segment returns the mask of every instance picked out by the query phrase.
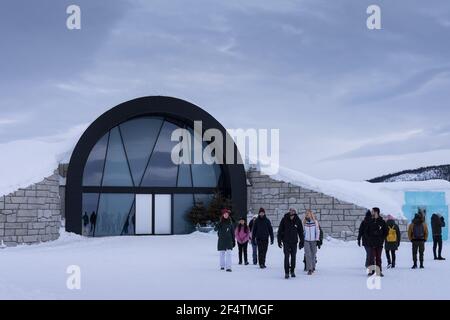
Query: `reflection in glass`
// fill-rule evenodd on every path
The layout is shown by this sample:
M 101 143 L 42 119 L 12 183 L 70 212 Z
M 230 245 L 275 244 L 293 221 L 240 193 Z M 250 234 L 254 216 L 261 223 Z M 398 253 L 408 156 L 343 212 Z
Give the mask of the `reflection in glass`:
M 105 158 L 108 140 L 108 134 L 105 134 L 97 143 L 91 151 L 85 166 L 83 177 L 83 186 L 100 186 L 101 184 L 103 169 Z
M 97 209 L 99 194 L 97 193 L 84 193 L 82 196 L 82 235 L 87 236 L 91 236 L 93 235 L 96 222 L 97 214 Z
M 191 210 L 193 206 L 193 194 L 174 194 L 174 217 L 173 228 L 174 228 L 173 232 L 176 234 L 187 234 L 193 232 L 195 229 L 193 225 L 188 218 L 188 214 Z
M 176 183 L 178 171 L 178 166 L 174 164 L 171 158 L 171 153 L 173 149 L 178 142 L 176 141 L 171 141 L 171 133 L 178 128 L 175 124 L 165 121 L 162 128 L 149 163 L 149 165 L 143 179 L 142 186 L 176 187 Z
M 121 235 L 127 222 L 128 221 L 134 200 L 134 194 L 101 194 L 100 197 L 97 221 L 94 236 L 108 236 Z
M 131 170 L 134 182 L 134 185 L 139 186 L 143 176 L 149 158 L 156 142 L 160 128 L 163 122 L 162 118 L 157 118 L 143 117 L 130 120 L 120 125 L 120 129 Z
M 103 186 L 133 186 L 133 184 L 130 173 L 125 153 L 121 139 L 118 127 L 116 127 L 111 130 L 110 135 L 108 148 L 106 160 L 105 164 L 105 168 L 103 180 Z
M 205 208 L 209 208 L 208 207 L 212 200 L 214 196 L 213 194 L 195 194 L 194 197 L 195 203 L 197 203 L 202 202 L 205 207 Z

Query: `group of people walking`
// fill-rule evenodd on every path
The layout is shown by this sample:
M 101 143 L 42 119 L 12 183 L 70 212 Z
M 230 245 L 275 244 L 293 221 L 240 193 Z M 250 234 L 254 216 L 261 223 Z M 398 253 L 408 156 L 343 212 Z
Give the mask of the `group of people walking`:
M 382 252 L 384 246 L 387 262 L 387 268 L 396 268 L 396 254 L 401 242 L 401 234 L 400 229 L 394 218 L 390 215 L 384 220 L 380 213 L 380 209 L 376 207 L 367 211 L 365 218 L 360 224 L 358 238 L 358 245 L 364 247 L 366 252 L 366 259 L 365 266 L 369 270 L 368 275 L 371 276 L 376 273 L 383 278 L 382 267 Z M 409 240 L 412 244 L 412 253 L 413 265 L 411 269 L 424 268 L 424 259 L 425 243 L 428 238 L 428 227 L 425 221 L 425 212 L 419 211 L 414 217 L 407 231 Z M 442 229 L 445 225 L 444 217 L 434 213 L 431 218 L 433 241 L 433 252 L 435 260 L 446 260 L 442 256 Z
M 254 215 L 248 225 L 246 217 L 241 217 L 237 226 L 233 227 L 230 209 L 223 209 L 220 220 L 215 229 L 218 234 L 218 250 L 220 254 L 220 269 L 231 273 L 231 253 L 233 248 L 238 244 L 238 248 L 239 264 L 249 265 L 247 251 L 249 241 L 252 247 L 252 261 L 254 265 L 258 264 L 261 269 L 266 269 L 266 257 L 269 245 L 273 245 L 274 241 L 274 233 L 272 225 L 270 221 L 266 216 L 264 208 L 260 208 L 258 215 Z M 309 209 L 306 213 L 303 222 L 299 217 L 295 209 L 291 209 L 284 216 L 280 222 L 277 235 L 278 246 L 283 249 L 284 255 L 284 262 L 285 278 L 295 277 L 296 260 L 297 250 L 304 249 L 305 254 L 304 259 L 305 267 L 304 269 L 310 276 L 315 272 L 317 259 L 317 250 L 322 244 L 323 238 L 323 234 L 319 224 L 313 212 Z

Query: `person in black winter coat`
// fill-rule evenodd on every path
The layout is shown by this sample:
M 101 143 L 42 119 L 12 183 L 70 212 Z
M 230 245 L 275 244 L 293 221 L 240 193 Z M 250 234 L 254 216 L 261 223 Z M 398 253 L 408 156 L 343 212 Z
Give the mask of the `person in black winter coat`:
M 445 222 L 444 217 L 436 213 L 434 213 L 431 217 L 432 236 L 433 238 L 433 248 L 434 260 L 444 260 L 446 259 L 442 257 L 442 244 L 443 246 L 442 237 L 442 228 L 445 227 Z M 438 252 L 436 251 L 438 248 Z
M 359 248 L 361 245 L 361 241 L 362 241 L 362 245 L 365 249 L 366 253 L 365 267 L 367 268 L 372 265 L 374 264 L 372 257 L 372 249 L 369 245 L 367 239 L 367 233 L 366 235 L 368 225 L 372 217 L 372 212 L 369 210 L 367 210 L 364 220 L 361 223 L 359 229 L 358 236 L 357 241 L 358 239 L 358 244 Z
M 258 216 L 253 225 L 252 232 L 252 242 L 257 244 L 258 248 L 258 257 L 260 268 L 264 269 L 266 266 L 265 264 L 269 241 L 270 237 L 270 244 L 273 245 L 274 237 L 273 228 L 269 219 L 266 217 L 264 208 L 260 208 Z
M 366 231 L 366 235 L 368 244 L 371 248 L 372 258 L 374 263 L 377 267 L 379 272 L 379 276 L 383 277 L 382 268 L 382 258 L 381 258 L 384 242 L 387 235 L 387 227 L 386 223 L 382 217 L 381 218 L 380 209 L 376 207 L 372 209 L 372 217 L 369 221 Z M 372 270 L 369 275 L 375 274 L 375 270 Z
M 217 231 L 218 239 L 217 248 L 220 254 L 220 258 L 219 262 L 221 271 L 226 269 L 227 272 L 231 272 L 232 259 L 231 252 L 236 245 L 235 236 L 234 226 L 231 217 L 231 211 L 228 209 L 222 209 L 222 215 L 219 222 L 215 227 L 215 231 Z
M 278 230 L 277 238 L 278 242 L 278 247 L 283 248 L 284 254 L 284 258 L 285 278 L 288 279 L 290 274 L 291 277 L 295 277 L 296 258 L 297 248 L 297 243 L 300 251 L 303 247 L 304 243 L 304 236 L 303 227 L 302 223 L 295 210 L 296 209 L 290 209 L 290 211 L 284 215 L 280 223 Z

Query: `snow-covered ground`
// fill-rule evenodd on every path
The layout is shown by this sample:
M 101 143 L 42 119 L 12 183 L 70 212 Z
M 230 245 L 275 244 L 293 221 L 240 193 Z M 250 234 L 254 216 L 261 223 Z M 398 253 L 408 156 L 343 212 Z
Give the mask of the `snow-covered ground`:
M 450 299 L 449 261 L 433 261 L 431 247 L 427 244 L 425 270 L 411 270 L 411 248 L 409 243 L 402 243 L 398 256 L 398 268 L 385 271 L 385 276 L 381 281 L 381 290 L 368 290 L 364 267 L 364 249 L 357 247 L 355 242 L 326 241 L 318 255 L 318 269 L 316 275 L 308 276 L 303 273 L 301 263 L 295 279 L 284 280 L 282 251 L 275 244 L 268 249 L 267 269 L 261 270 L 254 265 L 244 266 L 237 265 L 237 249 L 233 253 L 233 273 L 228 273 L 218 270 L 218 255 L 216 251 L 216 235 L 196 233 L 184 236 L 89 238 L 63 233 L 62 239 L 52 243 L 4 249 L 0 251 L 0 299 L 225 299 L 250 299 L 254 300 L 273 299 Z M 66 270 L 69 265 L 78 265 L 81 269 L 81 290 L 70 291 L 66 286 L 67 277 Z M 448 243 L 444 243 L 444 256 L 449 256 Z M 302 261 L 303 251 L 296 260 Z

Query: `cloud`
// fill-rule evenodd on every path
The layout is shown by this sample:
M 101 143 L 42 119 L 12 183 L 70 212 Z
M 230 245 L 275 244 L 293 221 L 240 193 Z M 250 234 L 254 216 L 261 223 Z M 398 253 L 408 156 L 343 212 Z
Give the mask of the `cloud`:
M 418 130 L 397 134 L 366 143 L 354 149 L 322 160 L 323 161 L 330 161 L 350 159 L 360 158 L 381 157 L 386 157 L 404 155 L 416 153 L 423 153 L 442 150 L 450 150 L 450 125 L 426 130 Z

